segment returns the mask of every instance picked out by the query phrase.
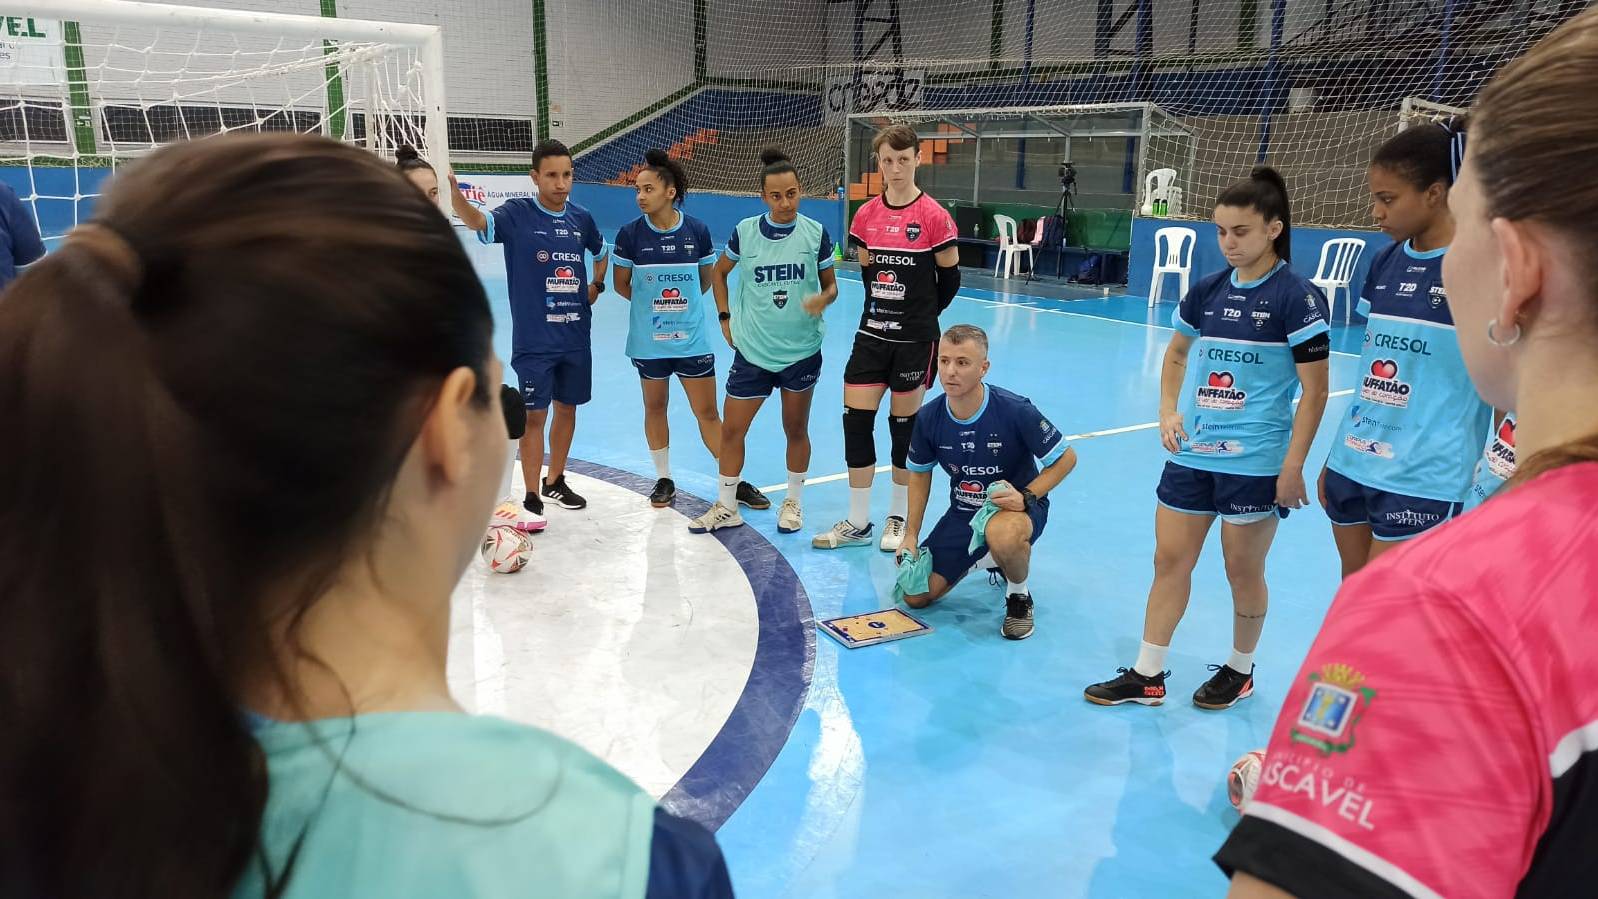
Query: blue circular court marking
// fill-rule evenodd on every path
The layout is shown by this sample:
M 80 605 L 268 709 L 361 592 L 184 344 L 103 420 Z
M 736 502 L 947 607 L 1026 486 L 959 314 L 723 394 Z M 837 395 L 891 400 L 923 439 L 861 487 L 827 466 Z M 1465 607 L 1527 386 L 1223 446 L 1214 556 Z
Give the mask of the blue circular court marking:
M 782 750 L 803 707 L 813 673 L 815 650 L 815 625 L 812 607 L 798 576 L 777 548 L 754 528 L 745 526 L 712 532 L 742 568 L 752 588 L 758 613 L 758 644 L 748 680 L 726 722 L 696 762 L 662 798 L 660 804 L 670 812 L 693 819 L 713 830 L 718 829 L 753 790 Z M 620 486 L 646 497 L 653 491 L 654 481 L 608 466 L 572 459 L 566 467 L 572 472 Z M 675 509 L 690 518 L 700 516 L 711 506 L 706 500 L 678 491 Z

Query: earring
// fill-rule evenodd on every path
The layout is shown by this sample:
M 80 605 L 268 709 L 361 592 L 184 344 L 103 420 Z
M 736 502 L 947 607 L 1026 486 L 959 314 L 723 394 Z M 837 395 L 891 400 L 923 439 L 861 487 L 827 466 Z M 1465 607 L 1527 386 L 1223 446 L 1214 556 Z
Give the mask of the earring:
M 1496 334 L 1496 320 L 1489 320 L 1487 327 L 1487 339 L 1492 345 L 1503 348 L 1516 344 L 1522 336 L 1522 329 L 1518 321 L 1514 322 L 1514 334 L 1506 339 L 1500 339 Z

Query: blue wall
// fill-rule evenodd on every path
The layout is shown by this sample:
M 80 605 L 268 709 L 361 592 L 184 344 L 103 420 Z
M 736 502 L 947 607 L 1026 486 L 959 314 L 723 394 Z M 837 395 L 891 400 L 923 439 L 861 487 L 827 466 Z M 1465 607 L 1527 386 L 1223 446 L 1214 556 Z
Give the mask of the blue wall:
M 1227 267 L 1218 247 L 1213 224 L 1202 221 L 1176 221 L 1165 219 L 1135 217 L 1133 225 L 1127 294 L 1141 297 L 1149 297 L 1154 259 L 1154 234 L 1159 228 L 1171 226 L 1192 228 L 1197 234 L 1192 261 L 1190 282 Z M 1313 277 L 1323 244 L 1332 238 L 1355 237 L 1367 240 L 1367 245 L 1351 280 L 1351 291 L 1356 303 L 1361 294 L 1371 259 L 1392 240 L 1380 232 L 1338 230 L 1294 227 L 1292 239 L 1293 268 L 1306 277 Z M 1167 274 L 1161 301 L 1177 299 L 1179 288 L 1176 276 Z M 1344 298 L 1339 295 L 1336 316 L 1341 321 Z
M 743 219 L 767 211 L 759 197 L 689 192 L 684 208 L 685 212 L 705 222 L 716 245 L 724 245 L 737 223 Z M 600 228 L 606 235 L 612 237 L 619 228 L 641 214 L 636 204 L 636 192 L 632 187 L 592 184 L 579 184 L 574 187 L 572 198 L 591 212 Z M 807 198 L 801 202 L 800 212 L 822 224 L 836 243 L 841 241 L 841 204 L 835 200 Z
M 98 193 L 101 184 L 110 173 L 109 169 L 87 168 L 83 169 L 40 167 L 30 170 L 25 167 L 8 166 L 0 168 L 0 179 L 13 188 L 19 196 L 26 197 L 36 193 L 42 196 L 67 197 Z M 37 204 L 42 234 L 47 238 L 62 234 L 78 222 L 88 218 L 92 200 L 88 198 L 75 202 L 69 199 L 40 199 Z M 74 205 L 79 206 L 74 217 Z
M 102 183 L 110 172 L 106 169 L 34 168 L 31 183 L 29 169 L 18 167 L 0 167 L 0 177 L 23 197 L 33 194 L 64 196 L 98 193 Z M 739 220 L 766 211 L 759 197 L 690 192 L 685 210 L 706 223 L 717 246 L 725 243 Z M 590 211 L 603 232 L 611 239 L 620 227 L 640 215 L 633 188 L 598 184 L 577 184 L 572 198 Z M 76 223 L 89 218 L 92 199 L 79 200 L 78 216 L 74 218 L 72 201 L 40 199 L 38 211 L 46 237 L 62 234 Z M 841 205 L 838 201 L 808 198 L 802 202 L 801 212 L 823 224 L 836 243 L 841 240 Z

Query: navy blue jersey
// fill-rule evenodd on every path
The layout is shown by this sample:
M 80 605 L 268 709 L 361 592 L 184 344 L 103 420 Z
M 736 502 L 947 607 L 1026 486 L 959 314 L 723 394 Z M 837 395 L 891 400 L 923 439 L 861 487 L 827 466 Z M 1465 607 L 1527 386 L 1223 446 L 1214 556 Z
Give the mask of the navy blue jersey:
M 1006 481 L 1019 491 L 1035 480 L 1040 470 L 1058 460 L 1069 447 L 1064 435 L 1025 397 L 991 385 L 984 385 L 984 400 L 975 415 L 965 420 L 954 418 L 942 393 L 926 403 L 916 415 L 908 456 L 907 469 L 923 473 L 941 467 L 950 475 L 950 514 L 972 515 L 984 505 L 990 485 L 997 481 Z
M 589 277 L 585 251 L 598 260 L 609 252 L 590 213 L 570 201 L 559 214 L 546 209 L 535 197 L 510 199 L 487 215 L 488 227 L 478 234 L 483 243 L 503 243 L 513 326 L 512 346 L 514 355 L 527 353 L 545 355 L 590 349 L 591 313 L 588 292 Z
M 1373 261 L 1358 311 L 1368 317 L 1359 373 L 1360 387 L 1331 452 L 1328 465 L 1334 470 L 1365 486 L 1400 494 L 1449 502 L 1463 501 L 1469 494 L 1475 462 L 1491 428 L 1492 409 L 1480 399 L 1466 371 L 1442 280 L 1442 263 L 1446 248 L 1423 253 L 1414 250 L 1407 241 L 1384 248 Z
M 699 220 L 680 212 L 677 224 L 669 230 L 659 230 L 644 215 L 622 227 L 617 236 L 613 256 L 614 266 L 633 269 L 627 355 L 634 359 L 684 358 L 712 353 L 707 314 L 712 301 L 701 293 L 700 267 L 714 264 L 715 256 L 707 226 Z
M 46 252 L 32 214 L 9 185 L 0 181 L 0 289 L 5 286 L 16 277 L 16 266 L 29 264 L 41 258 Z
M 1251 476 L 1279 476 L 1289 444 L 1294 414 L 1291 403 L 1299 383 L 1292 348 L 1329 331 L 1325 299 L 1319 290 L 1281 262 L 1269 274 L 1252 282 L 1240 282 L 1232 268 L 1201 279 L 1179 303 L 1173 317 L 1173 328 L 1195 339 L 1178 406 L 1189 436 L 1172 459 L 1179 464 L 1206 471 Z

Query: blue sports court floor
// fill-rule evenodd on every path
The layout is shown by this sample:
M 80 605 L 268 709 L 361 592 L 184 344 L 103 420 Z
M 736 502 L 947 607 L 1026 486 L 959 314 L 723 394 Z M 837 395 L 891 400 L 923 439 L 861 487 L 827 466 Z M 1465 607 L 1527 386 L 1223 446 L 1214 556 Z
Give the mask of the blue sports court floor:
M 966 288 L 942 319 L 986 328 L 993 340 L 991 382 L 1026 395 L 1075 440 L 1079 467 L 1055 493 L 1048 529 L 1033 557 L 1036 635 L 1019 644 L 1001 639 L 1002 591 L 975 575 L 921 616 L 937 629 L 931 636 L 850 651 L 815 633 L 812 620 L 885 607 L 894 572 L 892 557 L 873 548 L 812 551 L 809 535 L 845 515 L 840 377 L 863 299 L 857 272 L 844 270 L 829 326 L 811 428 L 814 452 L 802 534 L 778 535 L 774 512 L 745 512 L 747 527 L 696 538 L 684 526 L 703 506 L 684 496 L 675 510 L 652 510 L 643 496 L 655 477 L 644 440 L 638 378 L 623 352 L 626 302 L 608 293 L 594 310 L 594 401 L 579 411 L 572 484 L 592 501 L 582 513 L 552 509 L 528 570 L 508 577 L 473 567 L 457 594 L 450 674 L 460 697 L 473 708 L 551 727 L 610 760 L 674 809 L 718 827 L 738 893 L 746 897 L 1116 897 L 1221 895 L 1226 883 L 1208 859 L 1237 818 L 1225 796 L 1224 774 L 1236 756 L 1264 744 L 1278 708 L 1338 584 L 1338 566 L 1328 522 L 1317 507 L 1296 512 L 1282 525 L 1267 567 L 1273 603 L 1260 650 L 1255 696 L 1228 712 L 1202 712 L 1185 698 L 1230 651 L 1231 606 L 1215 533 L 1194 580 L 1193 600 L 1170 653 L 1172 700 L 1160 708 L 1090 706 L 1080 692 L 1135 657 L 1153 550 L 1154 487 L 1165 456 L 1157 438 L 1158 372 L 1173 304 L 1115 296 L 1070 301 Z M 681 492 L 713 497 L 716 470 L 679 388 L 672 388 L 672 466 Z M 1355 381 L 1360 324 L 1335 328 L 1330 402 L 1306 476 L 1312 483 Z M 744 477 L 761 487 L 786 481 L 780 424 L 773 400 L 754 424 Z M 473 249 L 500 318 L 499 350 L 509 357 L 508 308 L 498 249 Z M 879 474 L 872 516 L 886 515 L 889 477 Z M 940 512 L 947 485 L 937 476 L 932 506 Z M 724 379 L 731 352 L 720 347 L 717 378 Z M 880 425 L 879 456 L 887 462 L 887 427 Z

